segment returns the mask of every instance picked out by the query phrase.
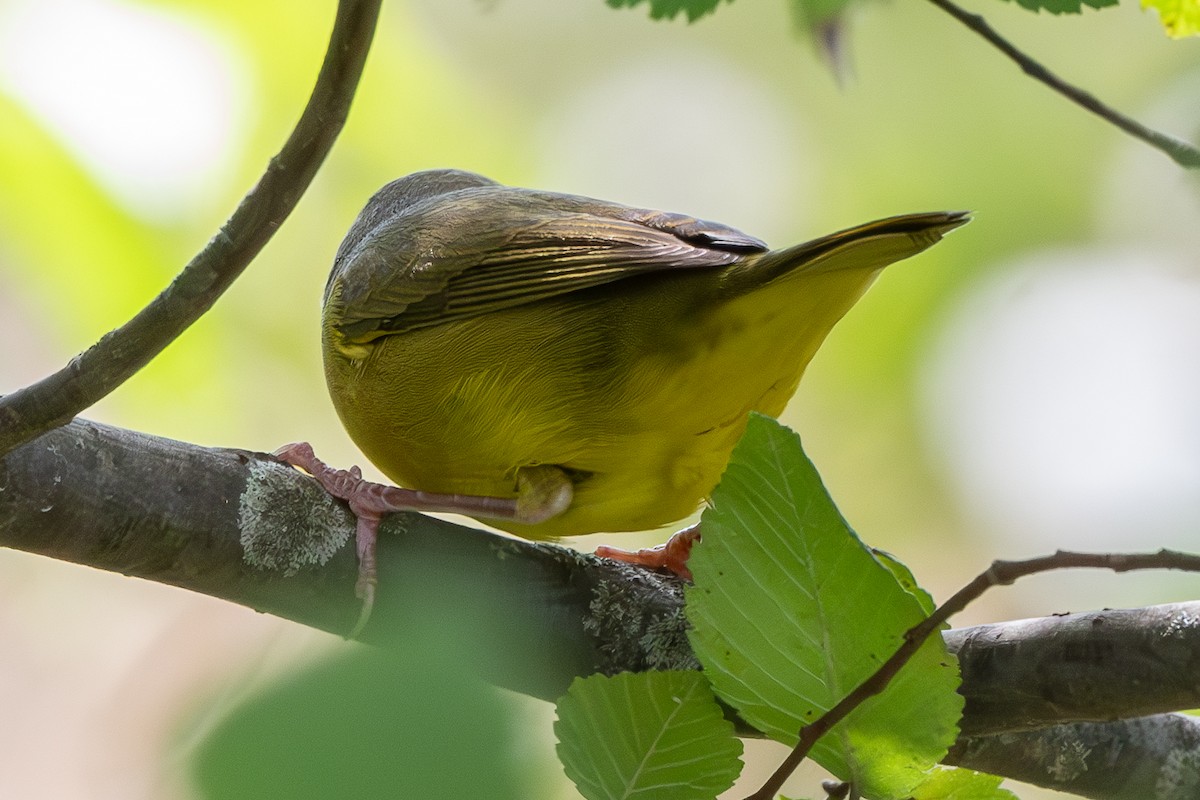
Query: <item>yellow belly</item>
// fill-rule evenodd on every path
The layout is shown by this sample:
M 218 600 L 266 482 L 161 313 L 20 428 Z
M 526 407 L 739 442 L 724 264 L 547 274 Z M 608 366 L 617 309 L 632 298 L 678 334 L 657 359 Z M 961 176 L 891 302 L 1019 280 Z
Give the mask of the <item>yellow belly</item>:
M 398 484 L 435 492 L 515 497 L 515 470 L 526 465 L 561 465 L 575 481 L 575 498 L 567 512 L 535 526 L 493 523 L 527 538 L 548 538 L 604 531 L 643 530 L 687 517 L 716 485 L 752 410 L 778 416 L 793 393 L 804 368 L 827 332 L 866 288 L 873 272 L 848 270 L 781 280 L 730 301 L 713 302 L 719 290 L 710 280 L 648 279 L 616 296 L 607 288 L 378 339 L 367 345 L 343 348 L 331 324 L 325 327 L 326 372 L 336 408 L 352 438 L 372 462 Z

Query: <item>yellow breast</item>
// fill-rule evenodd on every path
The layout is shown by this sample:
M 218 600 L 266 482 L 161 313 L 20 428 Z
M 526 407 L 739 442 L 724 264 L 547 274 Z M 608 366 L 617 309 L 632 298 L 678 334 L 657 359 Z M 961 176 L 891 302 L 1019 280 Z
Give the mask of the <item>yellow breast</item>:
M 537 525 L 499 524 L 530 539 L 658 527 L 689 515 L 716 484 L 751 411 L 780 414 L 822 338 L 869 285 L 875 268 L 788 275 L 755 290 L 727 299 L 711 273 L 646 277 L 584 292 L 347 346 L 327 319 L 324 346 L 327 377 L 337 410 L 350 435 L 371 461 L 396 483 L 435 492 L 515 497 L 515 471 L 524 465 L 560 465 L 575 481 L 575 500 L 565 513 Z

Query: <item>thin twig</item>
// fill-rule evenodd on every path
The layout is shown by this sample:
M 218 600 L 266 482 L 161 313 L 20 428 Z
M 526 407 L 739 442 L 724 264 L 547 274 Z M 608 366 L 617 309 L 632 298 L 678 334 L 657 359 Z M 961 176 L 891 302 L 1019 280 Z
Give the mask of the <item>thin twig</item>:
M 1041 64 L 1019 50 L 1004 38 L 979 15 L 969 13 L 949 0 L 929 0 L 935 5 L 978 34 L 1019 65 L 1024 72 L 1075 103 L 1099 116 L 1134 137 L 1163 152 L 1180 165 L 1189 168 L 1200 168 L 1200 150 L 1188 143 L 1149 128 L 1108 106 L 1089 93 L 1070 84 L 1053 74 Z
M 1163 549 L 1155 553 L 1139 554 L 1099 554 L 1058 551 L 1052 555 L 1019 561 L 997 561 L 951 597 L 923 621 L 907 631 L 902 644 L 875 672 L 813 723 L 801 729 L 797 745 L 762 787 L 745 800 L 772 800 L 786 780 L 806 757 L 817 741 L 870 697 L 881 693 L 930 636 L 944 625 L 949 618 L 962 610 L 992 587 L 1012 584 L 1018 578 L 1046 571 L 1070 568 L 1101 568 L 1121 572 L 1150 569 L 1173 569 L 1200 572 L 1200 556 Z
M 341 0 L 325 58 L 309 101 L 291 135 L 257 182 L 213 239 L 185 267 L 171 284 L 125 325 L 110 332 L 60 370 L 31 385 L 0 398 L 0 456 L 67 421 L 124 383 L 208 310 L 257 255 L 295 207 L 330 150 L 347 117 L 374 32 L 381 0 Z

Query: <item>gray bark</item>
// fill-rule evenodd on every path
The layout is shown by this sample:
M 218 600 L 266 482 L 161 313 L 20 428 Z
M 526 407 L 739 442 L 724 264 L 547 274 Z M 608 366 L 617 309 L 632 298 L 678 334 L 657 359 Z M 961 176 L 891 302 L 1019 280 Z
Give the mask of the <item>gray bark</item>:
M 199 447 L 78 419 L 10 453 L 0 463 L 0 545 L 202 592 L 344 636 L 358 619 L 352 516 L 309 478 L 261 453 Z M 1192 719 L 1164 712 L 1200 706 L 1200 602 L 1142 609 L 1075 614 L 947 631 L 945 639 L 961 660 L 966 707 L 960 739 L 946 761 L 1096 798 L 1195 798 L 1200 784 L 1200 729 Z M 485 678 L 547 701 L 559 696 L 574 677 L 591 673 L 699 667 L 687 640 L 680 581 L 545 543 L 521 541 L 415 514 L 396 514 L 386 519 L 379 547 L 380 581 L 375 610 L 361 638 L 376 645 L 403 644 L 405 627 L 418 614 L 458 614 L 491 634 L 472 653 Z

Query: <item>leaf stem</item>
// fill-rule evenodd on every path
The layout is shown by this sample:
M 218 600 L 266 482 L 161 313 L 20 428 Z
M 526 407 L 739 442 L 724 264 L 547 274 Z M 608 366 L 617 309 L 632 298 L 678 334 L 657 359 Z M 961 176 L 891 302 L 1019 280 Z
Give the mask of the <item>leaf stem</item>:
M 1042 572 L 1070 568 L 1099 568 L 1120 572 L 1151 569 L 1175 569 L 1200 573 L 1200 556 L 1163 549 L 1155 553 L 1133 554 L 1114 554 L 1059 551 L 1051 555 L 1018 561 L 997 561 L 952 596 L 924 620 L 907 631 L 899 648 L 876 671 L 818 719 L 801 729 L 797 745 L 765 783 L 745 800 L 772 800 L 819 739 L 869 698 L 882 692 L 899 671 L 916 653 L 927 639 L 952 617 L 993 587 L 1012 584 L 1016 579 Z
M 935 5 L 978 34 L 1011 59 L 1028 75 L 1134 137 L 1161 151 L 1181 166 L 1193 169 L 1200 168 L 1200 149 L 1186 142 L 1147 127 L 1098 100 L 1095 96 L 1061 79 L 1038 62 L 1022 52 L 1004 38 L 980 15 L 969 13 L 949 0 L 929 0 Z

